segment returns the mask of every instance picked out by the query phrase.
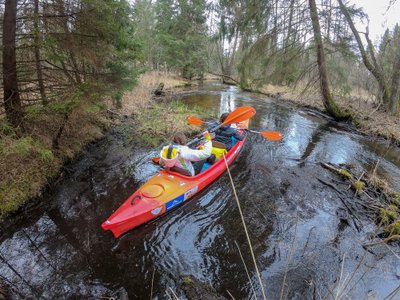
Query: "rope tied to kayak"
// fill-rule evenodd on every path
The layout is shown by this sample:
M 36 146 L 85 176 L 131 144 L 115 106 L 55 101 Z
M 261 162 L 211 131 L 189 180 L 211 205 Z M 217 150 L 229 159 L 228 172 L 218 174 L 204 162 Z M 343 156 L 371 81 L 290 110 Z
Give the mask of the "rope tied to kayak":
M 237 195 L 235 186 L 230 172 L 228 162 L 227 162 L 225 154 L 223 156 L 226 166 L 226 167 L 230 180 L 234 194 L 237 204 L 241 218 L 245 232 L 250 249 L 250 250 L 255 268 L 259 282 L 264 300 L 266 300 L 266 297 L 261 277 L 257 264 L 253 249 L 244 218 L 240 204 L 239 200 Z

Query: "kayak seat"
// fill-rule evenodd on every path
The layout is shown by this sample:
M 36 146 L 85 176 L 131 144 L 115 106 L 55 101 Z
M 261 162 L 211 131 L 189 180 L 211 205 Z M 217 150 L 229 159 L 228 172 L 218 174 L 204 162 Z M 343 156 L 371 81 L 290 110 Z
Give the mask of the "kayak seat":
M 190 172 L 187 170 L 183 169 L 179 167 L 174 166 L 170 168 L 167 169 L 170 171 L 174 172 L 187 176 L 192 176 Z
M 237 140 L 233 135 L 231 138 L 232 143 L 232 147 L 236 144 Z
M 207 162 L 203 164 L 205 165 L 202 166 L 201 172 L 203 172 L 208 169 L 211 165 L 211 164 Z
M 213 140 L 212 143 L 212 147 L 216 148 L 225 149 L 226 149 L 226 145 L 224 143 L 217 141 Z

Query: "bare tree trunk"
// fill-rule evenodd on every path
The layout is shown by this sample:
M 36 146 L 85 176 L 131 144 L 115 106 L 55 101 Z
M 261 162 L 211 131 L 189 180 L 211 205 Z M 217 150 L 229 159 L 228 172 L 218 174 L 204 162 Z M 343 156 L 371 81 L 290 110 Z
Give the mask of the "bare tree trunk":
M 328 76 L 326 68 L 325 57 L 320 27 L 316 5 L 315 0 L 309 0 L 309 5 L 312 22 L 313 29 L 314 33 L 314 38 L 317 49 L 317 58 L 319 74 L 321 92 L 324 106 L 328 113 L 336 119 L 342 119 L 350 117 L 342 113 L 332 97 L 329 87 L 329 83 Z
M 381 69 L 376 63 L 375 55 L 371 49 L 373 49 L 372 44 L 369 40 L 368 35 L 366 36 L 368 43 L 368 47 L 369 53 L 372 58 L 373 63 L 369 58 L 365 49 L 364 48 L 362 41 L 358 32 L 345 5 L 343 4 L 342 0 L 338 0 L 341 10 L 346 19 L 355 38 L 365 66 L 370 71 L 377 81 L 381 91 L 382 95 L 383 102 L 387 104 L 389 103 L 390 93 L 383 73 Z
M 292 30 L 293 15 L 294 9 L 294 4 L 295 0 L 291 0 L 290 4 L 289 5 L 289 11 L 290 9 L 288 25 L 287 34 L 285 41 L 285 46 L 284 44 L 285 50 L 285 52 L 291 40 Z
M 389 105 L 390 113 L 394 115 L 398 114 L 400 109 L 399 99 L 400 97 L 400 92 L 399 88 L 400 84 L 400 37 L 397 42 L 397 44 L 396 55 L 394 64 L 392 77 L 391 92 L 390 102 Z
M 275 0 L 274 15 L 274 26 L 272 34 L 272 41 L 273 51 L 275 51 L 277 47 L 278 37 L 278 4 L 278 0 Z
M 7 119 L 13 127 L 17 128 L 22 125 L 22 112 L 21 101 L 18 89 L 16 63 L 16 22 L 17 0 L 6 0 L 4 9 L 3 30 L 3 76 L 4 98 L 4 105 Z
M 327 19 L 327 39 L 330 43 L 330 32 L 332 17 L 332 0 L 329 0 L 329 7 Z
M 229 76 L 233 75 L 232 72 L 233 69 L 236 52 L 237 45 L 239 33 L 239 31 L 237 27 L 236 30 L 234 42 L 232 51 L 228 66 L 227 67 L 224 73 L 225 75 Z
M 45 107 L 48 103 L 48 101 L 46 95 L 43 81 L 43 77 L 40 59 L 40 38 L 39 17 L 39 0 L 34 0 L 34 41 L 35 61 L 38 79 L 39 90 L 41 95 L 42 103 Z

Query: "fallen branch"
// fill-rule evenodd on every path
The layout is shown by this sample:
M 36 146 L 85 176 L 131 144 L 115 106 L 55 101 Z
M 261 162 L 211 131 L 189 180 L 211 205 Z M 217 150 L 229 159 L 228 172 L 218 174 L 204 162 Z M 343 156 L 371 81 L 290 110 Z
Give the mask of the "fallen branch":
M 386 244 L 391 241 L 393 240 L 397 240 L 400 239 L 400 235 L 394 235 L 390 236 L 382 240 L 368 244 L 363 245 L 367 247 L 374 246 L 380 244 Z
M 227 78 L 231 80 L 237 84 L 240 84 L 240 82 L 239 82 L 230 76 L 222 74 L 214 73 L 209 71 L 207 72 L 213 75 L 218 76 L 225 78 Z

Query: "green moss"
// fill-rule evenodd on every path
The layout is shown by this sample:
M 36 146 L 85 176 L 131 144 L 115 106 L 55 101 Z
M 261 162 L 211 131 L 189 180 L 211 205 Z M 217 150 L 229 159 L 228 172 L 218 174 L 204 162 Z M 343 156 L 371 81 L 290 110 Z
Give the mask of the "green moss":
M 397 220 L 397 221 L 387 226 L 385 229 L 386 232 L 389 233 L 390 237 L 392 235 L 400 235 L 400 220 Z
M 381 208 L 379 212 L 379 217 L 380 215 L 381 222 L 383 225 L 387 225 L 399 218 L 399 216 L 397 212 L 392 210 L 390 207 L 387 209 L 385 208 Z
M 33 140 L 31 137 L 24 137 L 19 139 L 12 145 L 12 146 L 10 150 L 11 153 L 9 154 L 15 154 L 23 156 L 21 157 L 26 157 L 31 151 L 32 150 L 34 141 Z
M 4 135 L 12 137 L 15 137 L 16 135 L 15 129 L 5 120 L 0 120 L 0 135 Z
M 185 276 L 183 279 L 183 284 L 188 285 L 192 284 L 193 282 L 189 276 Z
M 392 203 L 396 205 L 398 208 L 400 205 L 400 192 L 395 192 L 391 195 L 392 197 Z
M 349 179 L 349 180 L 353 178 L 353 177 L 350 172 L 345 169 L 340 169 L 340 174 L 347 179 Z
M 0 218 L 15 210 L 19 208 L 26 198 L 29 191 L 28 185 L 24 183 L 18 182 L 3 182 L 0 186 Z
M 45 109 L 47 109 L 41 105 L 37 104 L 37 105 L 28 106 L 25 111 L 25 117 L 26 121 L 29 121 L 37 119 L 40 115 L 45 113 Z
M 39 157 L 42 162 L 50 162 L 54 160 L 55 158 L 55 157 L 52 151 L 48 149 L 39 149 L 38 152 Z
M 356 191 L 356 192 L 360 192 L 364 190 L 365 188 L 365 183 L 363 181 L 359 180 L 358 180 L 354 182 L 353 185 L 353 186 Z

